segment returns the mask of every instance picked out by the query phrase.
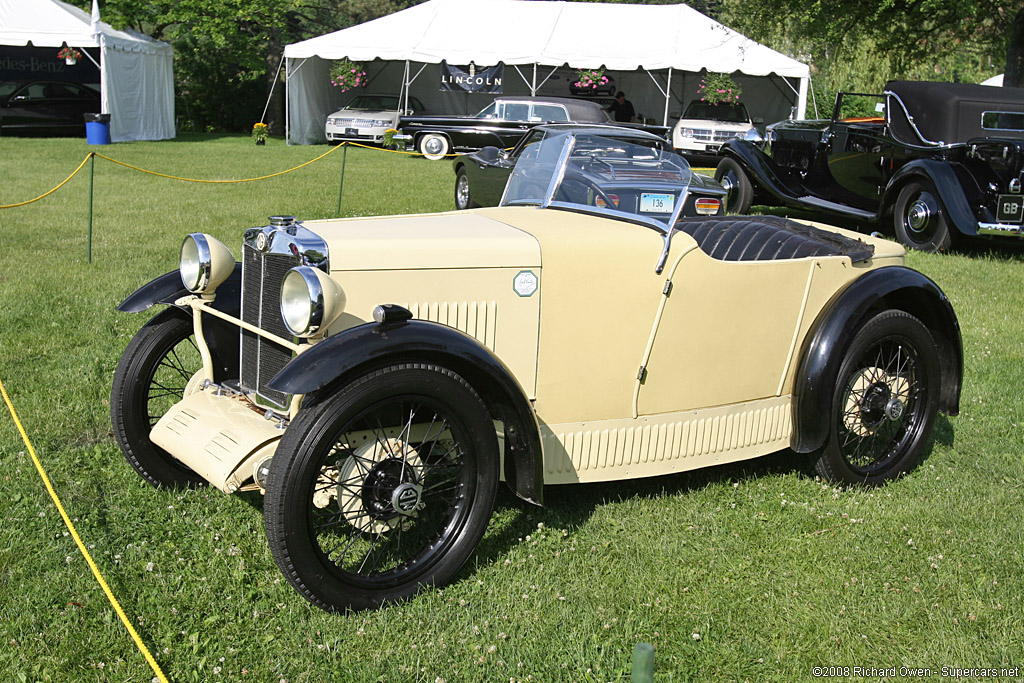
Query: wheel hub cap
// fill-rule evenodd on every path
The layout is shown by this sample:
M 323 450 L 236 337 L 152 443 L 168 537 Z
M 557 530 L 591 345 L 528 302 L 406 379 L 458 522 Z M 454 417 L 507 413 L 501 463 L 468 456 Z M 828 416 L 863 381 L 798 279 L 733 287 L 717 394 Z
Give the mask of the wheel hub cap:
M 892 397 L 887 403 L 884 411 L 887 418 L 891 421 L 898 421 L 903 415 L 905 411 L 904 403 L 898 397 Z
M 927 226 L 931 215 L 931 211 L 927 203 L 919 199 L 912 204 L 908 209 L 907 214 L 907 222 L 910 229 L 915 232 L 922 232 Z
M 416 512 L 421 506 L 421 501 L 422 487 L 413 483 L 403 483 L 395 489 L 391 499 L 391 503 L 394 509 L 400 514 L 404 516 L 410 516 Z
M 435 154 L 441 151 L 441 141 L 435 138 L 430 138 L 425 144 L 425 148 L 428 153 Z

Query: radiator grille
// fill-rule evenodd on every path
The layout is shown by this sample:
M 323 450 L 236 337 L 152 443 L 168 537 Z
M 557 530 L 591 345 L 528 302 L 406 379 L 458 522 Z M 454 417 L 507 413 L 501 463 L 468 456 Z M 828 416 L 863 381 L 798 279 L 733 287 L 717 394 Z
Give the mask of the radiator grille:
M 278 254 L 264 254 L 245 244 L 243 252 L 242 293 L 242 320 L 281 337 L 290 338 L 290 334 L 285 327 L 280 314 L 280 287 L 286 273 L 298 263 L 294 256 Z M 287 399 L 287 394 L 269 389 L 266 385 L 292 358 L 291 350 L 270 342 L 253 333 L 243 329 L 241 333 L 241 385 L 244 390 L 253 391 L 279 406 L 284 406 Z

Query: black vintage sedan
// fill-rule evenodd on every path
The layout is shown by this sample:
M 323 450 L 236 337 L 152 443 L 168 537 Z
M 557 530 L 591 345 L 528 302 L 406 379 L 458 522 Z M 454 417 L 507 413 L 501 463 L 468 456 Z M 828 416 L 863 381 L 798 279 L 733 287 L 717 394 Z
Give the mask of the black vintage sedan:
M 85 134 L 84 114 L 100 112 L 100 94 L 95 89 L 80 84 L 58 81 L 36 81 L 30 82 L 2 81 L 0 85 L 0 135 L 28 135 L 81 136 Z
M 881 94 L 839 93 L 831 120 L 785 121 L 769 126 L 764 143 L 735 139 L 724 144 L 716 176 L 730 191 L 729 209 L 744 214 L 753 200 L 851 218 L 870 230 L 890 224 L 901 243 L 921 251 L 947 250 L 959 236 L 1021 237 L 1024 212 L 1024 89 L 931 82 L 891 81 Z
M 539 98 L 524 96 L 509 96 L 498 98 L 474 116 L 402 116 L 397 123 L 401 134 L 394 138 L 405 142 L 428 159 L 437 160 L 447 156 L 451 150 L 467 151 L 493 146 L 503 149 L 511 147 L 529 130 L 542 123 L 611 123 L 609 116 L 599 103 L 593 101 L 557 97 Z M 631 127 L 667 136 L 668 127 L 644 126 L 638 124 Z M 627 128 L 631 124 L 617 124 Z
M 488 146 L 476 152 L 456 157 L 452 163 L 456 177 L 455 200 L 457 210 L 483 206 L 497 206 L 501 200 L 511 173 L 518 161 L 549 140 L 573 134 L 577 142 L 573 153 L 580 156 L 600 156 L 606 160 L 624 156 L 629 149 L 631 157 L 645 157 L 653 161 L 669 155 L 678 166 L 689 169 L 687 162 L 675 154 L 671 144 L 664 138 L 647 132 L 614 125 L 546 124 L 538 126 L 522 137 L 511 150 L 501 150 L 493 146 Z M 689 192 L 683 212 L 683 216 L 714 215 L 724 213 L 725 188 L 711 178 L 690 172 L 688 183 Z M 609 191 L 603 196 L 599 193 L 592 198 L 599 206 L 608 199 L 617 207 L 627 199 L 623 196 Z M 611 177 L 604 182 L 615 182 L 616 169 L 612 168 Z M 619 148 L 612 150 L 608 148 L 609 141 L 617 143 Z M 642 167 L 645 159 L 637 158 L 637 164 Z M 639 198 L 633 198 L 628 201 L 640 202 Z

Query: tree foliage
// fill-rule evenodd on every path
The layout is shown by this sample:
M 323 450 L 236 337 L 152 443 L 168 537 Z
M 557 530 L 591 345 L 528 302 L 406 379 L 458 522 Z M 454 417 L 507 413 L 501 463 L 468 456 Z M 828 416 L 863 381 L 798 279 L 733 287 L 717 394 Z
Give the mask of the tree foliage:
M 275 93 L 266 117 L 274 134 L 282 133 L 283 85 L 278 70 L 286 44 L 355 25 L 412 6 L 422 0 L 223 0 L 101 0 L 102 19 L 117 28 L 129 28 L 171 43 L 175 50 L 175 75 L 176 109 L 179 130 L 249 131 L 254 123 L 260 120 L 272 85 Z M 88 12 L 92 0 L 72 0 Z

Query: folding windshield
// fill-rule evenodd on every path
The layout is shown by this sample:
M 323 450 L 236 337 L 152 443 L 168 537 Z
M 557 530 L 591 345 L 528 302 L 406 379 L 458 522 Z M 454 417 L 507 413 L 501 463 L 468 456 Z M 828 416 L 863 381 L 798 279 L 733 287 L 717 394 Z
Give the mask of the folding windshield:
M 665 232 L 676 222 L 685 202 L 692 176 L 688 163 L 679 155 L 654 145 L 650 146 L 593 134 L 568 132 L 550 135 L 528 145 L 522 151 L 507 185 L 501 205 L 536 205 L 596 213 L 642 222 Z

